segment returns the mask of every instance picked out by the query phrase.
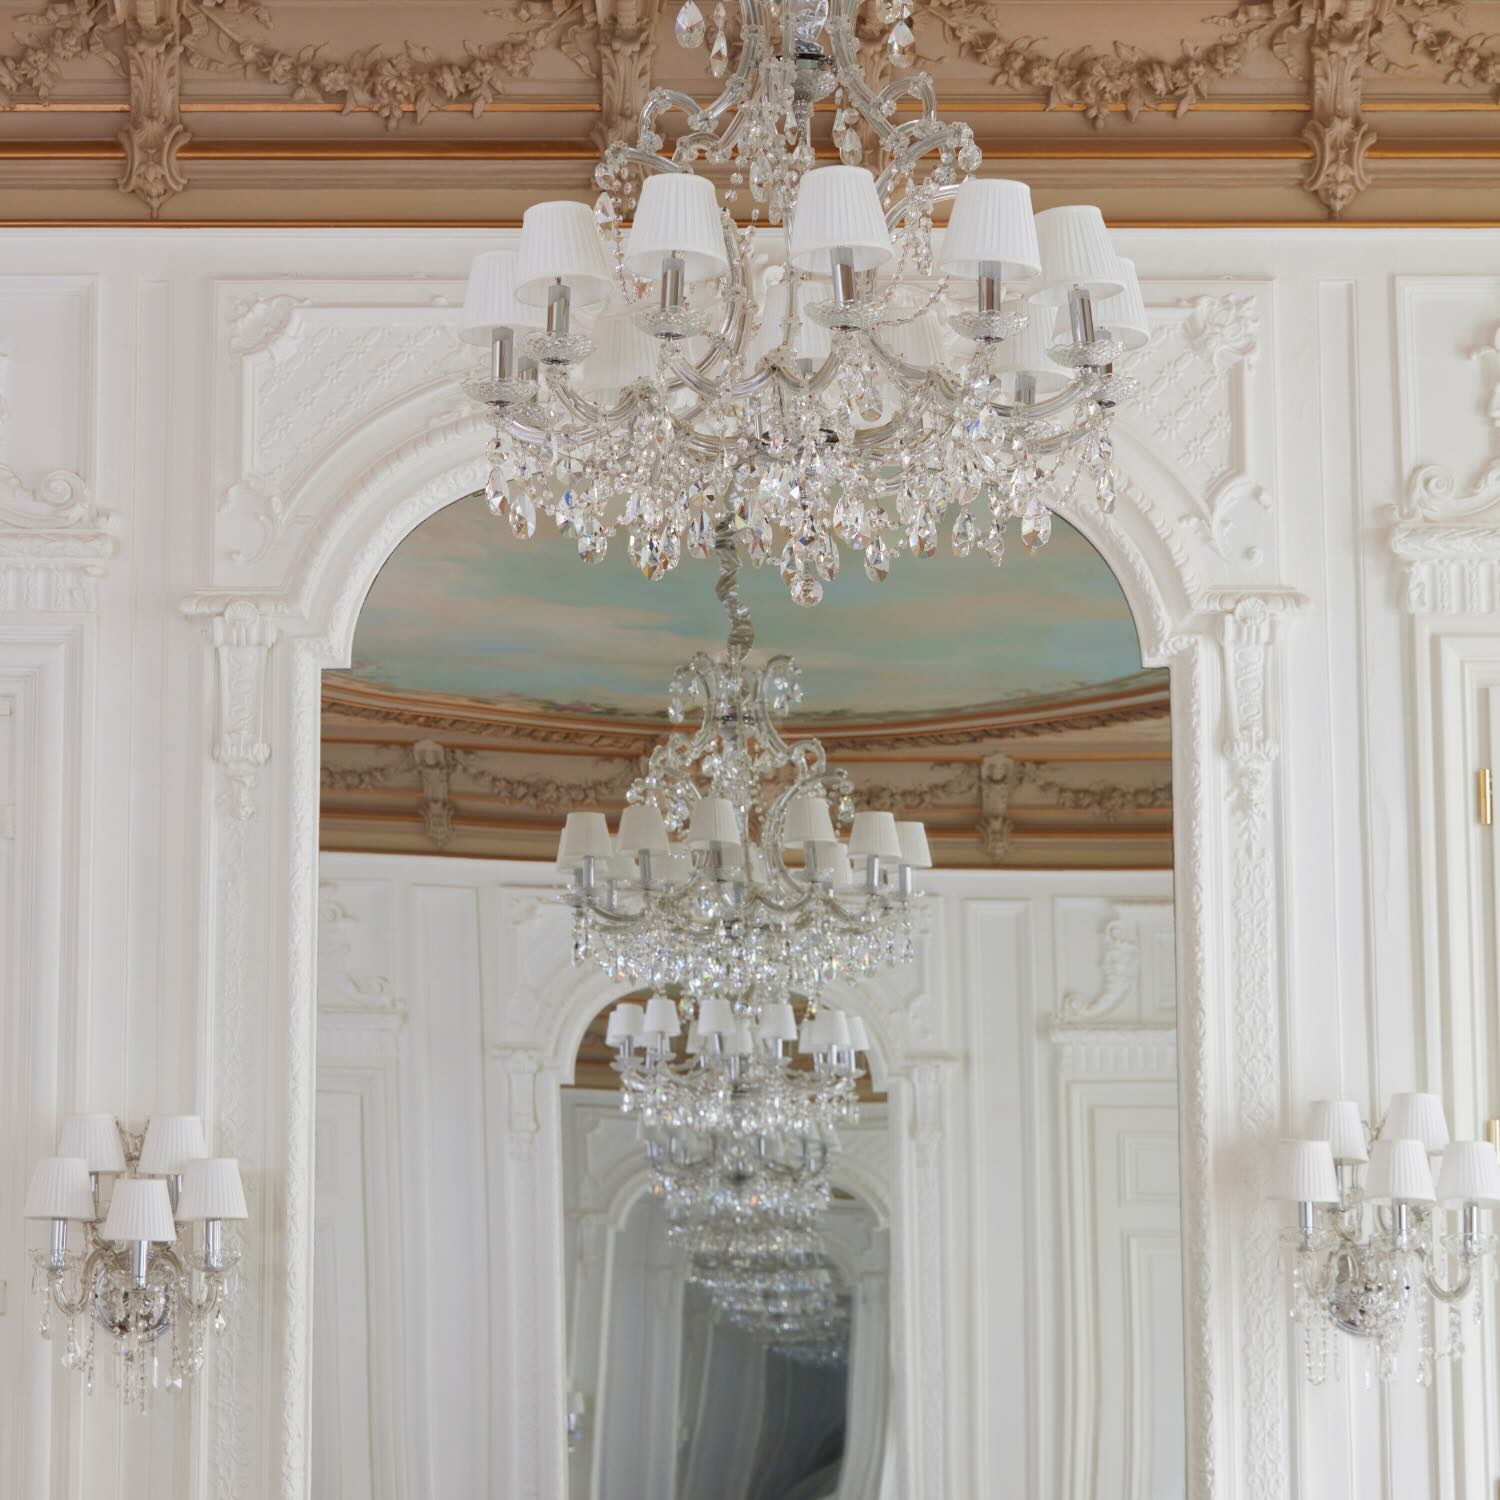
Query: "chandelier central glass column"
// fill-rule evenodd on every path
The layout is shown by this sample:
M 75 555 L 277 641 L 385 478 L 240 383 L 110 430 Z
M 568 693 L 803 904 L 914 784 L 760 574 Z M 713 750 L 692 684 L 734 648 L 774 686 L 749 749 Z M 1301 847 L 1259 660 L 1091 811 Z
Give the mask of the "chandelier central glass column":
M 1107 509 L 1115 502 L 1110 413 L 1134 386 L 1116 364 L 1150 337 L 1133 267 L 1116 255 L 1097 208 L 1071 205 L 1034 214 L 1027 184 L 974 176 L 982 160 L 968 125 L 942 121 L 929 77 L 905 73 L 877 91 L 864 76 L 856 35 L 857 0 L 740 0 L 739 61 L 711 104 L 667 88 L 648 95 L 635 143 L 610 145 L 597 168 L 598 203 L 550 202 L 527 209 L 518 251 L 481 254 L 471 275 L 461 333 L 490 352 L 488 372 L 465 388 L 494 414 L 488 500 L 523 538 L 549 513 L 586 561 L 598 562 L 623 531 L 632 563 L 659 579 L 689 553 L 708 558 L 726 525 L 754 563 L 776 560 L 794 600 L 814 605 L 851 551 L 878 581 L 898 554 L 933 555 L 946 526 L 953 550 L 1003 560 L 1007 522 L 1017 519 L 1027 551 L 1048 540 L 1053 506 L 1086 489 Z M 894 59 L 910 53 L 910 0 L 885 0 Z M 829 100 L 838 164 L 818 164 L 814 108 Z M 693 0 L 678 18 L 679 40 L 699 46 L 706 28 Z M 727 72 L 726 18 L 718 5 L 712 57 L 717 77 Z M 933 232 L 939 206 L 952 207 L 940 243 Z

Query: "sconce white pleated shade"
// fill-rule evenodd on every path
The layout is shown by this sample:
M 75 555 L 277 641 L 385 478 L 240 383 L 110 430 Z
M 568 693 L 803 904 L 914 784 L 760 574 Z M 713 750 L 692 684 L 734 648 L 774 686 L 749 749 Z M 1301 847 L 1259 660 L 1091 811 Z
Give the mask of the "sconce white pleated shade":
M 1117 263 L 1123 283 L 1123 291 L 1102 301 L 1094 308 L 1095 325 L 1104 327 L 1129 351 L 1139 350 L 1150 340 L 1150 324 L 1140 289 L 1135 264 L 1128 259 L 1118 258 Z
M 689 1056 L 695 1056 L 700 1055 L 703 1049 L 703 1040 L 698 1023 L 695 1021 L 690 1024 L 684 1046 L 685 1053 Z
M 693 867 L 690 856 L 681 852 L 674 851 L 653 860 L 653 879 L 670 886 L 685 884 L 692 877 Z
M 799 184 L 795 214 L 788 247 L 788 261 L 799 270 L 829 274 L 829 254 L 836 249 L 849 249 L 856 271 L 872 270 L 892 259 L 895 253 L 872 173 L 864 167 L 832 165 L 807 171 Z
M 1472 1203 L 1486 1207 L 1500 1206 L 1500 1164 L 1493 1146 L 1487 1141 L 1457 1141 L 1449 1144 L 1444 1153 L 1437 1184 L 1437 1199 L 1444 1204 Z
M 727 1036 L 728 1050 L 735 1056 L 747 1056 L 753 1051 L 754 1041 L 749 1023 L 742 1019 L 737 1019 Z
M 722 998 L 708 997 L 700 1003 L 697 1025 L 701 1036 L 706 1037 L 716 1034 L 727 1036 L 732 1033 L 736 1020 L 731 1002 Z
M 1392 1138 L 1377 1141 L 1372 1151 L 1364 1192 L 1366 1200 L 1418 1203 L 1429 1203 L 1434 1200 L 1435 1190 L 1426 1150 L 1421 1140 Z
M 714 844 L 738 846 L 741 842 L 739 826 L 733 803 L 727 797 L 701 797 L 693 806 L 686 840 L 691 846 L 698 847 Z
M 34 1170 L 25 1201 L 24 1216 L 29 1219 L 67 1219 L 91 1221 L 96 1217 L 87 1162 L 81 1157 L 52 1157 L 42 1159 Z
M 669 998 L 662 996 L 652 996 L 648 1001 L 645 1009 L 643 1025 L 644 1032 L 676 1038 L 681 1033 L 680 1019 L 677 1007 Z
M 635 856 L 630 853 L 617 851 L 603 862 L 604 877 L 609 880 L 625 882 L 633 882 L 639 878 L 639 870 Z
M 790 845 L 799 845 L 811 842 L 819 844 L 836 842 L 836 837 L 827 803 L 822 797 L 802 795 L 792 799 L 788 805 L 783 827 L 783 843 Z
M 1433 1155 L 1441 1153 L 1448 1144 L 1450 1136 L 1441 1100 L 1435 1093 L 1398 1093 L 1393 1096 L 1381 1129 L 1382 1136 L 1393 1140 L 1412 1139 L 1421 1141 L 1426 1151 Z
M 1278 1144 L 1267 1194 L 1269 1198 L 1297 1202 L 1330 1204 L 1339 1202 L 1339 1195 L 1332 1154 L 1326 1141 L 1281 1140 Z
M 869 1048 L 869 1041 L 867 1029 L 862 1017 L 848 1014 L 847 1019 L 849 1038 L 849 1046 L 856 1052 L 867 1052 Z
M 789 1002 L 776 1002 L 763 1007 L 760 1025 L 760 1031 L 763 1038 L 785 1041 L 795 1041 L 797 1037 L 797 1027 L 794 1010 Z
M 849 886 L 853 878 L 851 863 L 848 849 L 844 844 L 836 842 L 831 844 L 819 844 L 816 851 L 819 869 L 831 870 L 831 885 L 835 890 Z
M 1000 343 L 995 354 L 995 367 L 999 372 L 1031 375 L 1039 399 L 1061 392 L 1070 380 L 1069 373 L 1050 359 L 1049 350 L 1058 342 L 1057 333 L 1058 311 L 1055 307 L 1032 300 L 1026 306 L 1028 321 L 1026 327 Z
M 969 278 L 978 277 L 986 264 L 997 265 L 1000 278 L 1007 282 L 1026 282 L 1041 275 L 1042 263 L 1029 186 L 1015 180 L 970 178 L 960 185 L 942 241 L 938 259 L 941 269 L 952 275 Z
M 900 852 L 900 864 L 916 869 L 929 869 L 933 863 L 924 824 L 918 821 L 897 821 L 896 828 Z
M 745 361 L 747 370 L 754 370 L 770 352 L 782 346 L 791 288 L 785 280 L 772 282 L 764 288 L 759 326 L 746 346 Z M 812 284 L 802 282 L 797 284 L 796 319 L 791 336 L 786 341 L 794 359 L 807 361 L 814 366 L 820 366 L 831 351 L 831 331 L 805 314 L 809 301 L 817 299 Z
M 654 339 L 637 326 L 630 308 L 616 304 L 601 312 L 589 330 L 595 349 L 579 366 L 575 381 L 577 388 L 586 395 L 612 397 L 637 382 L 654 378 L 658 364 L 658 345 Z
M 653 281 L 660 273 L 663 258 L 676 253 L 685 261 L 685 276 L 688 281 L 710 280 L 725 273 L 728 267 L 723 224 L 716 189 L 711 179 L 684 171 L 657 173 L 645 178 L 626 243 L 625 266 L 632 275 Z
M 653 853 L 666 853 L 669 848 L 667 829 L 661 814 L 654 805 L 628 805 L 621 813 L 615 844 L 620 850 L 635 853 L 646 851 Z
M 578 864 L 586 857 L 608 859 L 614 851 L 605 815 L 597 812 L 576 811 L 568 814 L 560 840 L 557 863 L 560 868 L 570 868 Z
M 202 1158 L 186 1162 L 176 1215 L 178 1221 L 187 1222 L 209 1220 L 243 1220 L 249 1218 L 238 1161 L 233 1158 Z
M 852 859 L 877 855 L 884 859 L 899 861 L 901 856 L 901 846 L 894 816 L 891 812 L 869 811 L 856 813 L 848 845 L 848 852 Z
M 572 290 L 576 306 L 593 306 L 606 300 L 614 284 L 591 209 L 583 204 L 566 200 L 536 204 L 524 211 L 514 296 L 523 304 L 540 307 L 546 305 L 549 286 L 560 280 Z
M 185 1162 L 209 1156 L 201 1119 L 195 1115 L 153 1116 L 149 1121 L 137 1166 L 138 1173 L 143 1176 L 162 1176 L 182 1173 Z
M 101 1113 L 70 1116 L 65 1120 L 59 1135 L 58 1155 L 65 1157 L 82 1157 L 91 1173 L 111 1174 L 125 1172 L 126 1165 L 118 1127 L 113 1115 Z
M 1309 1138 L 1328 1141 L 1334 1161 L 1362 1163 L 1368 1160 L 1367 1138 L 1358 1105 L 1352 1101 L 1313 1101 L 1309 1114 L 1307 1133 Z
M 913 368 L 928 369 L 944 364 L 947 354 L 943 331 L 935 312 L 928 308 L 913 317 L 907 312 L 897 312 L 896 317 L 905 319 L 879 329 L 880 340 L 887 350 Z
M 521 302 L 515 294 L 519 257 L 515 251 L 502 250 L 483 253 L 476 257 L 470 272 L 459 331 L 460 337 L 468 343 L 488 346 L 494 329 L 537 326 L 538 321 L 536 309 Z
M 1090 204 L 1050 208 L 1036 215 L 1035 221 L 1042 264 L 1041 288 L 1032 295 L 1044 304 L 1067 305 L 1069 288 L 1076 286 L 1086 289 L 1097 303 L 1124 291 L 1124 278 L 1100 210 Z
M 617 1045 L 626 1037 L 635 1038 L 640 1037 L 645 1029 L 643 1008 L 637 1003 L 622 1002 L 614 1007 L 610 1014 L 607 1026 L 606 1040 L 611 1045 Z
M 828 1035 L 831 1042 L 841 1047 L 849 1048 L 851 1037 L 848 1015 L 841 1009 L 830 1009 L 820 1013 L 827 1016 Z
M 177 1237 L 166 1183 L 160 1178 L 122 1177 L 115 1183 L 107 1215 L 100 1232 L 104 1240 L 120 1242 L 150 1241 L 171 1243 Z

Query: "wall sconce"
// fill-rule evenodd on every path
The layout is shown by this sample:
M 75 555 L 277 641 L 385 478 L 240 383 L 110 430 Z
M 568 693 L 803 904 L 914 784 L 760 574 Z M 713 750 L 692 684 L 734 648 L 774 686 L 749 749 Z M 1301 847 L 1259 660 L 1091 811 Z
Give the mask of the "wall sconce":
M 202 1122 L 197 1116 L 152 1116 L 142 1137 L 128 1136 L 108 1113 L 71 1116 L 61 1130 L 57 1156 L 43 1159 L 34 1171 L 24 1217 L 51 1222 L 50 1248 L 34 1253 L 33 1289 L 42 1302 L 40 1332 L 55 1338 L 54 1318 L 62 1317 L 63 1365 L 82 1374 L 86 1390 L 93 1390 L 97 1335 L 101 1329 L 115 1356 L 117 1382 L 124 1401 L 144 1411 L 153 1388 L 181 1389 L 203 1369 L 210 1332 L 222 1332 L 236 1286 L 238 1254 L 224 1243 L 224 1222 L 248 1218 L 237 1161 L 209 1157 Z M 82 1245 L 74 1250 L 69 1227 L 83 1225 Z M 192 1224 L 203 1226 L 195 1249 Z

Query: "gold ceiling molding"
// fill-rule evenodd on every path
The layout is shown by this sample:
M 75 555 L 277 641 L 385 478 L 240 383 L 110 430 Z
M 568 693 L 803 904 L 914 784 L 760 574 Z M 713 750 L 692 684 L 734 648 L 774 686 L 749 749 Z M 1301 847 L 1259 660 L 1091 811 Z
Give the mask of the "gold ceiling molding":
M 35 123 L 0 140 L 4 184 L 36 195 L 11 204 L 13 221 L 99 223 L 103 180 L 28 178 L 26 162 L 118 162 L 117 187 L 154 219 L 197 194 L 208 206 L 193 222 L 318 222 L 274 210 L 295 192 L 323 193 L 333 181 L 319 163 L 360 163 L 360 178 L 336 181 L 351 197 L 332 210 L 355 222 L 496 222 L 533 196 L 528 178 L 484 176 L 488 163 L 552 164 L 562 190 L 588 193 L 586 162 L 601 143 L 628 130 L 654 81 L 681 86 L 697 62 L 661 55 L 672 9 L 656 0 L 515 0 L 496 10 L 477 0 L 442 7 L 444 31 L 425 5 L 361 5 L 356 21 L 341 6 L 256 4 L 248 0 L 56 0 L 19 19 L 0 47 L 0 106 L 33 123 L 55 104 L 58 117 L 125 116 L 119 134 L 37 136 Z M 1460 0 L 1249 0 L 1204 11 L 1208 37 L 1162 46 L 1179 28 L 1180 7 L 1156 0 L 1118 9 L 1132 36 L 1079 45 L 1078 20 L 1040 0 L 933 0 L 917 15 L 920 47 L 951 113 L 972 118 L 993 164 L 1098 162 L 1097 179 L 1065 186 L 1104 199 L 1114 220 L 1182 223 L 1181 194 L 1219 188 L 1235 221 L 1234 194 L 1259 193 L 1251 222 L 1295 222 L 1298 198 L 1323 219 L 1342 217 L 1374 185 L 1382 222 L 1457 222 L 1466 192 L 1489 187 L 1494 142 L 1465 133 L 1464 118 L 1500 102 L 1500 45 L 1465 27 Z M 400 164 L 431 159 L 448 170 L 419 204 Z M 398 150 L 329 115 L 372 115 L 404 137 Z M 1165 184 L 1120 173 L 1130 161 L 1182 163 L 1178 181 Z M 861 19 L 876 76 L 888 67 L 873 4 Z M 285 115 L 318 123 L 317 140 L 287 140 L 276 125 Z M 1441 185 L 1400 172 L 1404 161 L 1448 162 Z M 489 214 L 465 216 L 450 208 L 476 189 L 487 194 Z M 245 180 L 243 162 L 285 163 L 275 178 Z M 1127 137 L 1074 136 L 1079 114 L 1094 127 L 1132 130 Z M 1447 122 L 1434 140 L 1407 135 L 1413 121 Z M 214 133 L 237 116 L 257 123 L 254 135 Z M 101 64 L 115 76 L 123 98 L 99 96 Z M 563 122 L 549 139 L 534 139 L 535 116 Z M 223 214 L 223 194 L 244 200 L 240 220 Z M 441 38 L 432 45 L 399 39 L 407 27 Z M 70 205 L 57 218 L 31 210 L 52 201 Z M 1392 194 L 1425 212 L 1392 214 Z M 1304 116 L 1299 135 L 1281 124 L 1290 111 Z M 245 99 L 225 95 L 230 80 L 243 80 Z M 556 57 L 582 92 L 558 81 Z M 1276 162 L 1287 162 L 1283 179 L 1264 176 Z M 438 127 L 461 111 L 475 118 Z

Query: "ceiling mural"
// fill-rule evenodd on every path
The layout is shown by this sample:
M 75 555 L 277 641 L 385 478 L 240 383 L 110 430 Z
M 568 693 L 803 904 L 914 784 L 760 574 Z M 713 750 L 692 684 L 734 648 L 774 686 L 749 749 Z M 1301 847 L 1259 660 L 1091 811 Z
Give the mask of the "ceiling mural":
M 441 6 L 406 0 L 74 0 L 57 4 L 0 0 L 0 178 L 6 221 L 512 223 L 529 202 L 566 191 L 589 199 L 598 145 L 627 132 L 655 84 L 707 98 L 718 89 L 703 51 L 685 52 L 673 41 L 676 0 L 449 0 Z M 1094 200 L 1115 223 L 1494 221 L 1495 115 L 1500 106 L 1500 0 L 1006 0 L 924 0 L 913 16 L 917 62 L 935 78 L 945 114 L 972 123 L 989 172 L 1031 181 L 1039 205 Z M 873 1 L 864 28 L 873 76 L 888 69 Z
M 351 670 L 343 675 L 385 689 L 562 713 L 664 719 L 665 693 L 673 669 L 697 651 L 720 652 L 724 643 L 724 615 L 714 595 L 715 565 L 688 558 L 661 582 L 644 583 L 622 554 L 585 566 L 563 540 L 518 543 L 475 496 L 427 519 L 394 553 L 374 583 L 357 623 Z M 1111 695 L 1163 681 L 1164 673 L 1143 674 L 1133 622 L 1114 574 L 1083 537 L 1059 519 L 1050 542 L 1029 557 L 1017 549 L 999 570 L 979 554 L 929 567 L 916 559 L 879 585 L 867 579 L 853 552 L 816 612 L 793 604 L 774 566 L 741 571 L 741 588 L 755 619 L 758 652 L 793 654 L 803 669 L 804 716 L 819 723 L 855 720 L 895 721 Z

